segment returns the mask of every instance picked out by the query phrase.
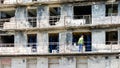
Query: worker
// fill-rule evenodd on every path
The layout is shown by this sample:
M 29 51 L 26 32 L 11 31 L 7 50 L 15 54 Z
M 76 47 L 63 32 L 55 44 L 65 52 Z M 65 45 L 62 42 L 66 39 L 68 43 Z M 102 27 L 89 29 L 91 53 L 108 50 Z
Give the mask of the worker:
M 82 51 L 83 51 L 83 47 L 84 41 L 84 36 L 82 34 L 78 41 L 79 48 L 79 52 Z

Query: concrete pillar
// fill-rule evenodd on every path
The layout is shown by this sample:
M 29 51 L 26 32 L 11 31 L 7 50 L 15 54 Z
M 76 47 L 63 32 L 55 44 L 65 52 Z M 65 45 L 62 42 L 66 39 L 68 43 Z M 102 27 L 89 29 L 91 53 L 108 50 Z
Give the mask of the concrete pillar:
M 98 4 L 93 4 L 92 7 L 92 24 L 98 24 L 102 23 L 100 24 L 104 23 L 102 20 L 102 18 L 103 20 L 106 14 L 106 8 L 104 3 L 100 3 Z M 99 22 L 100 19 L 101 22 Z M 96 23 L 96 21 L 97 21 L 97 22 Z
M 120 0 L 118 3 L 118 14 L 120 17 Z
M 68 16 L 72 18 L 73 16 L 73 6 L 69 4 L 65 4 L 61 6 L 61 15 L 64 16 Z
M 105 9 L 106 11 L 105 4 L 104 3 L 100 3 L 98 4 L 93 4 L 92 7 L 92 18 L 105 17 Z
M 76 58 L 74 57 L 61 57 L 61 59 L 59 61 L 59 65 L 60 67 L 58 68 L 76 68 Z
M 25 33 L 23 32 L 15 32 L 15 37 L 14 35 L 15 41 L 14 40 L 15 46 L 25 46 L 23 47 L 27 46 L 27 37 Z
M 20 18 L 23 19 L 27 18 L 27 11 L 26 7 L 18 7 L 17 9 L 16 7 L 15 16 L 16 18 Z
M 60 32 L 59 35 L 59 51 L 60 53 L 64 53 L 66 44 L 66 32 Z
M 105 57 L 102 57 L 98 56 L 100 57 L 97 56 L 93 57 L 95 56 L 91 56 L 90 58 L 89 56 L 88 63 L 88 68 L 106 68 L 106 63 L 107 63 L 105 59 L 103 58 Z
M 38 48 L 38 52 L 43 53 L 48 53 L 48 33 L 46 32 L 38 32 L 37 35 Z
M 72 42 L 73 36 L 71 31 L 67 31 L 66 36 L 66 42 L 67 44 L 72 45 Z
M 27 15 L 28 17 L 27 12 L 27 11 L 26 7 L 18 7 L 17 9 L 16 7 L 15 16 L 16 20 L 15 18 L 16 22 L 15 21 L 16 25 L 16 28 L 26 28 L 30 26 L 30 24 L 27 19 Z
M 120 65 L 119 61 L 120 59 L 117 59 L 116 56 L 112 56 L 114 57 L 111 57 L 111 65 L 110 63 L 111 68 L 120 68 L 120 66 L 119 63 Z
M 37 11 L 37 27 L 44 27 L 49 26 L 49 7 L 44 5 L 40 6 L 38 6 Z
M 120 27 L 118 30 L 118 44 L 120 44 Z
M 66 48 L 68 45 L 72 45 L 72 32 L 70 31 L 63 31 L 65 32 L 60 32 L 59 35 L 59 49 L 60 53 L 62 53 L 66 52 Z
M 99 46 L 103 46 L 104 48 L 105 42 L 105 37 L 106 39 L 105 35 L 105 31 L 103 30 L 92 30 L 92 51 L 94 51 L 95 47 Z
M 41 58 L 37 58 L 37 68 L 48 68 L 48 58 L 46 57 L 39 57 Z
M 63 4 L 61 7 L 61 19 L 64 19 L 60 21 L 63 22 L 64 22 L 65 25 L 68 25 L 70 21 L 73 17 L 73 6 L 69 4 Z
M 12 68 L 26 68 L 27 63 L 26 65 L 26 59 L 20 58 L 12 58 L 11 67 Z

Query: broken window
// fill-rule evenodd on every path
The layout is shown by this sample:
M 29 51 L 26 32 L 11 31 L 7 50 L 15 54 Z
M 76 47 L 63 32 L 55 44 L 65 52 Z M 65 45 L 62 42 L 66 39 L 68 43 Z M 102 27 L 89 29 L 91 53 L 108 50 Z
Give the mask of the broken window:
M 91 33 L 87 32 L 86 33 L 84 32 L 85 33 L 75 32 L 73 34 L 73 40 L 72 38 L 73 44 L 74 45 L 79 45 L 77 43 L 79 39 L 81 36 L 82 34 L 84 36 L 84 40 L 85 50 L 87 51 L 91 51 Z
M 13 20 L 12 17 L 16 16 L 15 15 L 15 11 L 14 10 L 12 11 L 1 11 L 1 15 L 0 19 L 1 17 L 0 22 L 0 28 L 2 28 L 4 23 L 7 22 L 9 22 Z
M 61 8 L 59 7 L 50 7 L 49 10 L 50 13 L 49 22 L 50 25 L 56 25 L 56 23 L 60 20 Z
M 110 5 L 106 5 L 106 16 L 116 16 L 118 13 L 118 4 L 108 4 Z
M 59 50 L 59 43 L 58 45 L 59 41 L 59 34 L 57 33 L 52 33 L 50 34 L 49 35 L 49 52 L 51 53 L 60 51 Z
M 88 24 L 91 22 L 90 16 L 91 18 L 91 6 L 74 6 L 73 9 L 74 15 L 74 19 L 83 19 L 87 22 L 85 23 Z
M 0 44 L 1 42 L 0 47 L 14 47 L 14 35 L 7 35 L 3 36 L 0 36 Z
M 36 46 L 37 40 L 37 34 L 29 34 L 27 35 L 28 43 L 28 47 L 32 47 L 31 51 L 32 49 L 32 52 L 37 52 L 37 44 Z
M 106 44 L 117 44 L 118 40 L 118 32 L 116 31 L 108 31 L 110 32 L 106 32 Z
M 36 23 L 37 11 L 36 9 L 28 9 L 28 20 L 30 24 L 30 26 L 35 27 L 36 27 L 36 24 L 38 23 Z

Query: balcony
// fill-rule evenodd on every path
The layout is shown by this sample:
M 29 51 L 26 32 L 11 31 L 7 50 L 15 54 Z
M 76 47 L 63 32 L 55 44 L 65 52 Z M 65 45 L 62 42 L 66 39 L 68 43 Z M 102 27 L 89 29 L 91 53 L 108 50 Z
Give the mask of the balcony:
M 87 1 L 85 0 L 69 0 L 71 1 L 67 0 L 1 0 L 0 3 L 0 5 L 6 5 L 10 6 L 8 5 L 19 4 L 29 4 L 27 3 L 33 4 L 31 3 L 35 4 L 33 3 L 39 3 L 37 2 L 42 3 L 50 3 L 48 4 L 53 3 L 61 3 L 68 2 L 81 1 Z
M 75 15 L 73 20 L 72 17 L 65 17 L 65 22 L 66 26 L 84 26 L 92 24 L 91 17 L 91 15 Z
M 74 16 L 75 19 L 71 18 L 73 17 L 68 16 L 43 16 L 39 18 L 35 17 L 29 17 L 25 19 L 18 19 L 14 17 L 10 18 L 2 19 L 0 19 L 1 24 L 0 22 L 0 28 L 3 29 L 19 29 L 34 28 L 57 28 L 72 27 L 77 27 L 84 26 L 99 25 L 112 24 L 116 25 L 114 24 L 120 24 L 120 19 L 119 21 L 120 16 L 110 16 L 98 18 L 92 18 L 91 15 L 84 15 L 80 16 L 82 15 L 80 15 Z
M 103 44 L 92 44 L 92 50 L 90 51 L 86 51 L 86 49 L 88 46 L 89 45 L 85 46 L 87 45 L 84 46 L 82 51 L 79 52 L 79 47 L 78 45 L 74 43 L 75 44 L 68 44 L 70 45 L 66 44 L 62 44 L 57 42 L 50 42 L 46 44 L 53 45 L 52 47 L 51 47 L 47 45 L 40 45 L 44 43 L 45 42 L 42 42 L 38 44 L 36 43 L 30 43 L 25 45 L 30 45 L 28 46 L 22 46 L 22 44 L 17 44 L 19 45 L 15 44 L 0 44 L 0 54 L 3 55 L 21 55 L 26 54 L 24 55 L 31 54 L 64 54 L 68 53 L 66 54 L 82 53 L 109 53 L 116 52 L 120 52 L 120 45 L 118 44 L 111 44 L 107 45 Z M 53 52 L 49 52 L 50 48 L 52 51 Z M 88 45 L 90 43 L 89 41 Z M 18 46 L 13 46 L 16 45 Z
M 111 13 L 113 14 L 109 14 L 105 17 L 93 18 L 92 17 L 92 22 L 94 25 L 105 24 L 120 24 L 120 19 L 119 21 L 120 15 L 119 17 L 117 13 Z

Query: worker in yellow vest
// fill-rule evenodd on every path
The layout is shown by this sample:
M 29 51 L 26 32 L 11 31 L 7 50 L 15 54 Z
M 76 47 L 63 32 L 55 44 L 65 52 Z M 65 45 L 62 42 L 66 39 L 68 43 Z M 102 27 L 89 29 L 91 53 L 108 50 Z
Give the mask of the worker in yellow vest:
M 83 35 L 79 38 L 78 42 L 79 48 L 79 52 L 82 51 L 83 51 L 83 47 L 84 41 L 84 36 Z

